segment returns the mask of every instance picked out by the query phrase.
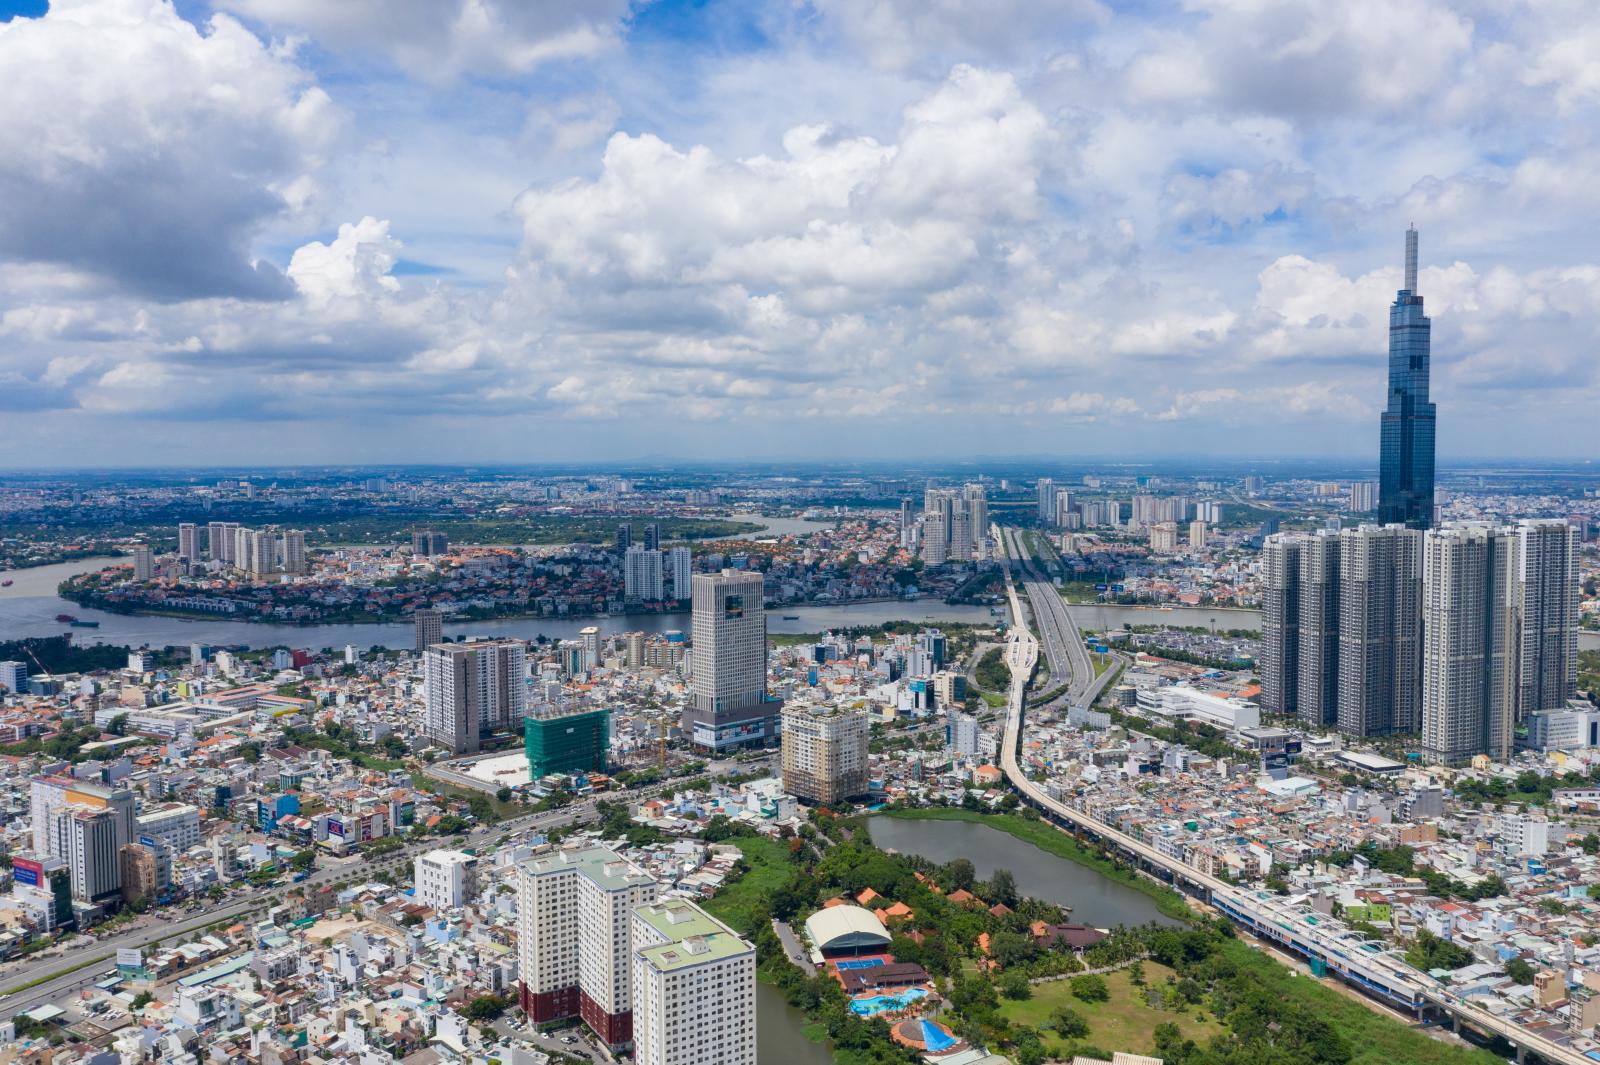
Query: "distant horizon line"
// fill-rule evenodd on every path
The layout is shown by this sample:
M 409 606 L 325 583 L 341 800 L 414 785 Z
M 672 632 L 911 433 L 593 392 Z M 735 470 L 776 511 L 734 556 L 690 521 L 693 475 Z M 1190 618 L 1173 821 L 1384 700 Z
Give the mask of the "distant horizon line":
M 531 461 L 489 460 L 470 461 L 310 462 L 234 462 L 203 465 L 168 463 L 0 466 L 0 476 L 53 473 L 111 473 L 164 472 L 224 473 L 269 470 L 280 471 L 477 470 L 581 470 L 608 471 L 647 468 L 735 468 L 792 467 L 836 468 L 913 468 L 998 465 L 1125 466 L 1171 465 L 1194 468 L 1209 464 L 1224 465 L 1258 464 L 1268 468 L 1324 464 L 1368 468 L 1377 476 L 1377 463 L 1342 455 L 1277 456 L 1239 455 L 1200 457 L 1189 455 L 1098 455 L 1073 458 L 1022 454 L 975 457 L 961 456 L 863 460 L 786 458 L 712 459 L 645 457 L 580 462 L 571 460 Z M 1536 466 L 1597 467 L 1595 458 L 1547 456 L 1527 457 L 1463 457 L 1437 463 L 1439 469 L 1467 469 L 1483 467 L 1527 468 Z

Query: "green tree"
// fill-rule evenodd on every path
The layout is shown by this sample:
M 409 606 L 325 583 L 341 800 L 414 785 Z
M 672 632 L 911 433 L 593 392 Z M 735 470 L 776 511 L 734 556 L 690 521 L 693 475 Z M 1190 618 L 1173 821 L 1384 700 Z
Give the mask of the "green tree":
M 1520 957 L 1510 959 L 1505 965 L 1504 969 L 1506 976 L 1518 985 L 1528 985 L 1533 982 L 1535 971 L 1529 963 Z
M 1103 1002 L 1109 1000 L 1109 989 L 1103 978 L 1097 975 L 1082 975 L 1072 977 L 1070 981 L 1070 991 L 1073 996 L 1084 1002 Z
M 965 858 L 957 858 L 946 865 L 945 872 L 952 886 L 952 890 L 963 889 L 970 890 L 976 881 L 976 872 L 975 867 L 971 861 Z
M 1052 1012 L 1050 1024 L 1063 1038 L 1073 1040 L 1086 1038 L 1090 1031 L 1089 1023 L 1081 1013 L 1072 1007 L 1064 1005 Z
M 1011 970 L 1002 974 L 999 981 L 999 988 L 1002 995 L 1008 999 L 1023 1000 L 1030 998 L 1032 994 L 1031 986 L 1026 974 L 1020 970 Z
M 1013 908 L 1017 905 L 1019 896 L 1014 875 L 1007 869 L 996 869 L 988 884 L 986 896 L 991 903 L 999 903 Z

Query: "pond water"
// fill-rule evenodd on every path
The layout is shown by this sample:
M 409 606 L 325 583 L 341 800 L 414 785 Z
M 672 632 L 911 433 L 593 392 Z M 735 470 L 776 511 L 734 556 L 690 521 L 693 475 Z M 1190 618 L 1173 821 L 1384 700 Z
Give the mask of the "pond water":
M 980 880 L 988 878 L 998 867 L 1012 871 L 1020 894 L 1071 908 L 1071 921 L 1103 929 L 1119 924 L 1138 925 L 1154 921 L 1166 924 L 1178 923 L 1160 913 L 1153 897 L 1107 877 L 1092 868 L 1046 852 L 997 829 L 975 822 L 904 819 L 877 815 L 867 821 L 873 845 L 906 854 L 915 854 L 940 864 L 964 857 L 973 862 Z

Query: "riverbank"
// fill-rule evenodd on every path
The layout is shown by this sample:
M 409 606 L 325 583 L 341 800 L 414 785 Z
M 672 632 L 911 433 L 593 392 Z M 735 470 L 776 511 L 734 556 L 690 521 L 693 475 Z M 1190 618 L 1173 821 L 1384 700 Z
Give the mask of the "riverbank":
M 1100 852 L 1081 843 L 1074 837 L 1041 820 L 1032 820 L 1019 814 L 987 813 L 955 808 L 924 807 L 885 809 L 876 815 L 906 820 L 930 820 L 964 822 L 986 825 L 1050 854 L 1087 867 L 1107 878 L 1149 896 L 1162 914 L 1174 920 L 1189 922 L 1197 920 L 1198 916 L 1183 895 L 1172 889 L 1138 874 Z

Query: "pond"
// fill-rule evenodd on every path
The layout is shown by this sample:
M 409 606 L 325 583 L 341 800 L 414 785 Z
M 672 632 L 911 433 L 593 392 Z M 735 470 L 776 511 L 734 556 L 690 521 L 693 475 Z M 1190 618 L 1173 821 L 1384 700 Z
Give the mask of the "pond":
M 1020 894 L 1071 908 L 1071 921 L 1099 928 L 1150 923 L 1178 924 L 1160 912 L 1151 896 L 1101 874 L 1095 869 L 1046 852 L 986 824 L 962 821 L 914 820 L 875 815 L 867 821 L 873 845 L 906 854 L 914 854 L 940 864 L 964 857 L 973 862 L 980 880 L 988 878 L 998 867 L 1012 871 Z

